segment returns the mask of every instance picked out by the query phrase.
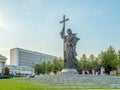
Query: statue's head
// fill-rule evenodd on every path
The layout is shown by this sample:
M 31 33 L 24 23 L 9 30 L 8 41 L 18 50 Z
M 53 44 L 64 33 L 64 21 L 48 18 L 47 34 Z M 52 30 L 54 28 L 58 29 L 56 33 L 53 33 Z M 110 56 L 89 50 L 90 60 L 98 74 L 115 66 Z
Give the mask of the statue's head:
M 71 35 L 72 33 L 71 29 L 69 28 L 67 31 L 68 35 Z

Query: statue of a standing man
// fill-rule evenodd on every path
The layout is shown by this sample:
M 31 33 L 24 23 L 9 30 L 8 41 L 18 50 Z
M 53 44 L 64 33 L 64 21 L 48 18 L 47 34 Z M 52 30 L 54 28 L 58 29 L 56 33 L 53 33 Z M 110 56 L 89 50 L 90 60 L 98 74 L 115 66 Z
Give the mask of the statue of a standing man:
M 76 34 L 73 34 L 70 28 L 69 30 L 68 28 L 67 33 L 69 35 L 65 35 L 64 32 L 64 30 L 63 30 L 60 32 L 62 40 L 63 38 L 64 40 L 65 46 L 64 51 L 65 49 L 64 53 L 65 51 L 64 55 L 65 53 L 64 58 L 65 61 L 64 62 L 64 68 L 68 69 L 75 68 L 76 70 L 77 66 L 77 62 L 76 55 L 77 57 L 76 49 L 76 45 L 77 43 L 80 39 L 76 37 Z

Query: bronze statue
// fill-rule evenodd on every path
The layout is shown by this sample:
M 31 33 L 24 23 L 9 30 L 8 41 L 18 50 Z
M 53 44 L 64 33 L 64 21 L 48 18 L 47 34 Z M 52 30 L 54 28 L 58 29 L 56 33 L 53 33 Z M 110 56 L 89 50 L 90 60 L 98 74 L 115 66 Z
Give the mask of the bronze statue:
M 69 20 L 70 19 L 65 19 L 65 16 L 63 16 L 63 21 L 59 22 L 62 23 L 63 23 L 63 30 L 60 32 L 61 36 L 61 37 L 64 41 L 64 68 L 69 69 L 75 68 L 76 70 L 77 66 L 77 62 L 76 55 L 77 57 L 76 49 L 76 45 L 77 43 L 80 39 L 76 37 L 76 34 L 73 34 L 70 28 L 69 30 L 68 28 L 67 33 L 69 35 L 65 35 L 65 21 Z

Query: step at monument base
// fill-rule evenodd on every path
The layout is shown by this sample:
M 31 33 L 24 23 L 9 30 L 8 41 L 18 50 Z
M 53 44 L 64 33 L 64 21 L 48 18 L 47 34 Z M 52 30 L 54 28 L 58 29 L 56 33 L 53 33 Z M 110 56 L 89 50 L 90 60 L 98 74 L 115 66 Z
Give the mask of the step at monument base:
M 62 75 L 71 75 L 78 74 L 77 70 L 75 69 L 62 69 L 61 74 Z

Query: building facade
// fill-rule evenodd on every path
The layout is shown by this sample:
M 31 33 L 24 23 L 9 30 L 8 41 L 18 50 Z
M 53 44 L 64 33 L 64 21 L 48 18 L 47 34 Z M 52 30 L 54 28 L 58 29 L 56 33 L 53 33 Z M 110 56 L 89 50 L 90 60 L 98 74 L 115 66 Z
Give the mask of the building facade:
M 10 73 L 10 75 L 16 75 L 14 76 L 19 75 L 17 76 L 24 75 L 33 75 L 34 73 L 34 69 L 32 67 L 26 66 L 20 66 L 10 65 L 6 65 L 7 68 L 8 66 Z
M 35 64 L 38 64 L 43 62 L 44 60 L 45 62 L 55 60 L 53 59 L 58 58 L 54 56 L 41 53 L 28 50 L 27 50 L 20 48 L 14 48 L 10 50 L 10 65 L 21 66 L 27 66 L 34 67 Z
M 7 58 L 4 56 L 0 55 L 0 74 L 2 74 L 2 70 L 5 66 L 5 65 Z

